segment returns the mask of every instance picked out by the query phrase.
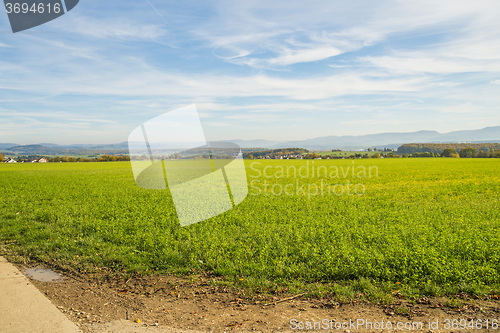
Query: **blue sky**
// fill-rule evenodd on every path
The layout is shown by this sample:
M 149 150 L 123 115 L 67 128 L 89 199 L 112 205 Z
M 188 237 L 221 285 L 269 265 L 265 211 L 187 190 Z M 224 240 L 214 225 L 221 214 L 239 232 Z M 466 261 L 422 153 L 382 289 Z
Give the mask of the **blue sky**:
M 193 103 L 197 105 L 207 137 L 212 140 L 245 139 L 293 140 L 332 135 L 357 135 L 370 133 L 433 130 L 444 132 L 500 125 L 500 1 L 494 1 L 279 1 L 238 1 L 82 0 L 71 12 L 51 22 L 24 32 L 12 34 L 5 11 L 0 11 L 0 141 L 24 144 L 46 142 L 61 143 L 110 143 L 126 141 L 130 132 L 141 123 L 167 111 Z

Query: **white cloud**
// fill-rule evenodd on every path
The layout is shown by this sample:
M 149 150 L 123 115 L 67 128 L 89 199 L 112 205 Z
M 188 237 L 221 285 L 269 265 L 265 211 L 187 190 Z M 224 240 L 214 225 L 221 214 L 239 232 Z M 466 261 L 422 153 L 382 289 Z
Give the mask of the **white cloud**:
M 300 50 L 287 50 L 281 55 L 275 58 L 269 59 L 268 63 L 272 65 L 288 65 L 307 62 L 312 62 L 329 58 L 338 55 L 342 53 L 339 49 L 332 47 L 323 47 L 319 48 Z
M 119 39 L 148 40 L 154 40 L 162 37 L 166 34 L 166 30 L 159 24 L 146 24 L 142 21 L 133 18 L 135 16 L 116 18 L 95 18 L 84 16 L 74 15 L 71 20 L 71 25 L 65 25 L 65 27 L 68 31 L 93 38 L 106 39 L 114 38 Z
M 120 123 L 117 120 L 103 119 L 103 117 L 98 117 L 93 115 L 89 116 L 67 112 L 60 111 L 46 112 L 41 113 L 39 112 L 33 112 L 17 111 L 5 109 L 1 110 L 1 115 L 5 120 L 5 118 L 16 119 L 22 119 L 37 122 L 43 121 L 44 122 L 51 120 L 55 124 L 61 122 L 69 122 L 91 124 L 116 124 Z
M 216 98 L 227 97 L 281 96 L 295 100 L 309 100 L 329 98 L 349 94 L 360 94 L 382 92 L 420 91 L 428 85 L 422 78 L 412 78 L 408 79 L 392 78 L 374 80 L 362 77 L 356 74 L 325 75 L 309 78 L 300 78 L 288 79 L 261 74 L 248 76 L 202 74 L 194 76 L 181 73 L 169 73 L 153 67 L 129 62 L 118 64 L 105 62 L 98 68 L 89 71 L 86 65 L 75 64 L 62 73 L 47 73 L 34 70 L 19 74 L 17 78 L 10 83 L 10 89 L 22 89 L 26 92 L 45 95 L 50 94 L 56 95 L 71 94 L 95 96 L 156 96 L 160 97 L 169 96 L 192 98 L 207 97 Z
M 232 56 L 222 57 L 229 62 L 256 67 L 292 65 L 301 62 L 311 62 L 321 60 L 344 53 L 364 48 L 386 40 L 391 36 L 406 34 L 418 34 L 420 30 L 429 30 L 448 31 L 460 38 L 469 35 L 473 39 L 484 35 L 485 25 L 488 29 L 500 27 L 497 19 L 500 8 L 498 2 L 492 1 L 471 2 L 467 1 L 421 1 L 417 3 L 387 0 L 374 2 L 314 1 L 305 2 L 299 1 L 254 1 L 243 4 L 241 2 L 231 3 L 223 1 L 217 3 L 218 14 L 194 30 L 195 34 L 217 50 L 216 54 L 228 53 Z M 485 43 L 485 49 L 474 47 L 460 50 L 463 53 L 490 54 L 494 48 Z M 289 42 L 298 37 L 299 47 Z M 487 40 L 491 41 L 498 40 L 492 33 Z M 450 51 L 456 56 L 458 53 L 450 47 Z
M 439 111 L 443 113 L 460 114 L 465 114 L 478 113 L 483 110 L 484 112 L 483 107 L 469 103 L 465 103 L 465 104 L 449 106 L 439 108 Z
M 231 126 L 230 124 L 222 122 L 218 122 L 212 121 L 210 122 L 208 122 L 205 124 L 213 127 L 227 127 Z
M 446 57 L 442 56 L 438 53 L 434 53 L 434 57 L 429 53 L 423 53 L 407 52 L 409 53 L 398 54 L 393 56 L 389 55 L 374 57 L 373 56 L 363 57 L 359 59 L 363 65 L 377 68 L 383 70 L 387 70 L 396 74 L 409 74 L 432 73 L 439 74 L 456 73 L 479 72 L 496 72 L 500 71 L 500 58 L 489 61 L 474 61 L 467 59 L 456 57 Z
M 497 87 L 500 68 L 500 3 L 495 1 L 424 1 L 412 2 L 391 0 L 371 1 L 315 0 L 237 1 L 221 0 L 193 4 L 151 1 L 158 11 L 154 11 L 146 2 L 134 2 L 113 11 L 105 10 L 117 6 L 101 1 L 90 0 L 78 10 L 50 23 L 51 32 L 7 35 L 0 45 L 0 86 L 3 104 L 23 115 L 25 124 L 21 129 L 27 132 L 34 120 L 47 127 L 59 117 L 76 127 L 109 125 L 112 129 L 120 126 L 112 121 L 130 124 L 141 123 L 148 117 L 190 103 L 197 103 L 205 120 L 223 134 L 230 130 L 220 125 L 266 121 L 282 130 L 295 125 L 304 128 L 304 136 L 311 136 L 308 128 L 324 127 L 325 133 L 342 122 L 331 115 L 344 114 L 353 128 L 370 129 L 377 123 L 377 131 L 384 131 L 383 124 L 398 126 L 406 122 L 425 126 L 435 114 L 452 117 L 455 125 L 471 126 L 467 106 L 472 106 L 479 123 L 493 123 L 500 120 L 496 107 L 500 101 Z M 15 115 L 0 110 L 0 117 L 5 129 L 5 118 Z M 65 114 L 54 110 L 69 110 Z M 356 123 L 358 119 L 368 127 Z

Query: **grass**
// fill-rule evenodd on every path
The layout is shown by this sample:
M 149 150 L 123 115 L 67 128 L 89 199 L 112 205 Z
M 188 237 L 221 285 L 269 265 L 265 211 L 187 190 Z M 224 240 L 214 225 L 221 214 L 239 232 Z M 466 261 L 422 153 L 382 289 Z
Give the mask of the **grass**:
M 454 295 L 462 293 L 480 296 L 500 291 L 500 196 L 500 159 L 416 159 L 374 160 L 296 160 L 246 161 L 250 193 L 244 201 L 233 209 L 212 219 L 183 228 L 179 224 L 168 190 L 148 190 L 135 186 L 129 162 L 99 163 L 0 164 L 0 239 L 10 251 L 30 260 L 49 263 L 83 272 L 93 272 L 103 266 L 117 272 L 166 273 L 190 274 L 193 270 L 223 277 L 224 282 L 249 291 L 299 292 L 305 290 L 315 296 L 331 296 L 343 302 L 361 296 L 376 302 L 388 303 L 395 292 L 407 298 L 416 298 L 426 295 Z M 376 168 L 379 173 L 363 174 L 369 167 Z M 336 195 L 332 189 L 343 189 L 344 195 Z M 317 172 L 324 166 L 328 173 Z M 313 190 L 325 189 L 323 195 Z M 353 189 L 358 183 L 358 195 Z
M 410 314 L 410 310 L 405 306 L 399 306 L 401 307 L 396 307 L 394 310 L 395 314 L 403 316 L 406 316 Z

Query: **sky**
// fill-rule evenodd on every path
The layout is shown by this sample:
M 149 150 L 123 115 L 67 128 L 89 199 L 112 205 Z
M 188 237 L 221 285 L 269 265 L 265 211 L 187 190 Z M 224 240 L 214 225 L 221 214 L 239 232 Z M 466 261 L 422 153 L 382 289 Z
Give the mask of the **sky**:
M 277 141 L 295 140 L 334 135 L 357 135 L 386 132 L 407 132 L 423 130 L 446 132 L 500 125 L 500 1 L 427 1 L 338 1 L 296 0 L 238 1 L 82 0 L 72 11 L 50 22 L 23 32 L 12 33 L 6 12 L 0 9 L 0 142 L 27 144 L 51 142 L 60 144 L 125 142 L 134 128 L 161 114 L 193 103 L 197 106 L 206 136 L 209 140 L 262 139 Z

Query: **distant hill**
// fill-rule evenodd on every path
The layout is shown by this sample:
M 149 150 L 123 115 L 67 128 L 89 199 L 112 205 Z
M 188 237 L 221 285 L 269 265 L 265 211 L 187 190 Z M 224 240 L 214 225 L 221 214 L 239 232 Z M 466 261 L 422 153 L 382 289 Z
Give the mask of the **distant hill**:
M 25 155 L 48 156 L 71 156 L 94 155 L 99 155 L 108 154 L 112 155 L 127 154 L 129 149 L 116 149 L 120 145 L 108 145 L 96 146 L 92 145 L 87 148 L 86 145 L 63 146 L 52 144 L 48 144 L 49 146 L 38 144 L 34 145 L 13 145 L 15 146 L 5 145 L 9 148 L 0 149 L 0 151 L 7 155 Z
M 442 143 L 463 142 L 500 142 L 500 125 L 495 127 L 487 127 L 482 129 L 476 130 L 470 130 L 456 131 L 442 134 L 438 137 L 432 140 L 437 143 L 442 142 Z
M 59 145 L 49 144 L 51 148 L 66 149 L 80 149 L 93 150 L 97 149 L 108 150 L 119 150 L 128 149 L 128 142 L 120 142 L 122 143 L 110 144 L 79 144 L 63 145 Z M 40 145 L 49 146 L 46 144 L 42 144 Z
M 56 148 L 61 147 L 60 145 L 52 143 L 40 143 L 37 145 L 46 147 L 51 148 Z M 15 145 L 18 146 L 23 146 L 21 145 Z
M 68 148 L 84 148 L 94 150 L 94 149 L 109 150 L 121 150 L 125 149 L 128 150 L 128 142 L 120 142 L 122 143 L 110 144 L 90 145 L 77 145 L 65 146 Z
M 0 143 L 0 150 L 7 149 L 13 147 L 18 145 L 14 143 L 13 143 Z
M 369 147 L 390 148 L 396 148 L 403 143 L 414 142 L 425 142 L 439 135 L 439 132 L 429 131 L 418 131 L 420 132 L 406 133 L 385 133 L 357 136 L 335 136 L 321 137 L 307 140 L 284 142 L 275 146 L 279 148 L 288 147 L 302 147 L 309 149 L 330 150 L 335 148 L 347 150 L 351 150 L 364 149 Z
M 298 147 L 310 150 L 330 150 L 334 149 L 351 150 L 359 150 L 369 148 L 391 148 L 395 149 L 404 144 L 415 143 L 461 143 L 465 142 L 476 143 L 491 143 L 500 142 L 500 126 L 496 126 L 475 130 L 469 130 L 457 131 L 446 133 L 440 133 L 436 131 L 421 131 L 406 133 L 397 133 L 399 132 L 374 134 L 355 136 L 334 136 L 320 137 L 304 140 L 277 142 L 279 141 L 261 140 L 224 140 L 236 144 L 243 148 L 255 148 L 276 149 L 292 147 Z M 19 145 L 8 143 L 0 143 L 0 151 L 5 152 L 16 152 L 25 154 L 29 153 L 57 155 L 82 155 L 82 152 L 109 153 L 114 153 L 119 152 L 124 153 L 128 153 L 128 141 L 114 144 L 82 144 L 60 145 L 49 143 L 33 145 Z
M 421 131 L 409 133 L 385 133 L 356 136 L 334 136 L 322 137 L 299 141 L 292 141 L 280 143 L 271 148 L 298 147 L 309 149 L 329 150 L 334 148 L 349 150 L 365 149 L 370 147 L 385 148 L 396 148 L 407 143 L 444 143 L 475 142 L 479 143 L 488 142 L 500 142 L 500 126 L 476 130 L 456 131 L 443 134 L 435 131 Z
M 241 140 L 237 139 L 235 140 L 223 140 L 223 142 L 230 142 L 238 145 L 239 147 L 244 148 L 251 148 L 262 147 L 267 148 L 275 146 L 281 143 L 279 141 L 261 140 Z
M 51 155 L 53 154 L 58 150 L 56 149 L 40 145 L 21 145 L 19 146 L 14 146 L 7 149 L 8 151 L 19 154 L 34 155 Z

